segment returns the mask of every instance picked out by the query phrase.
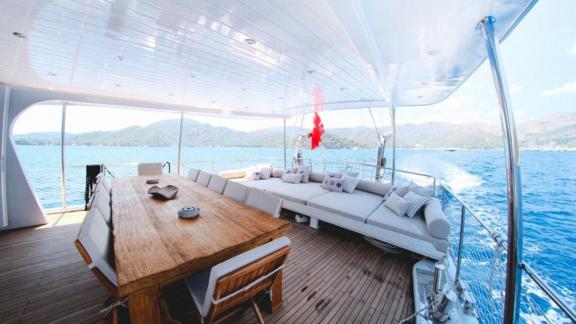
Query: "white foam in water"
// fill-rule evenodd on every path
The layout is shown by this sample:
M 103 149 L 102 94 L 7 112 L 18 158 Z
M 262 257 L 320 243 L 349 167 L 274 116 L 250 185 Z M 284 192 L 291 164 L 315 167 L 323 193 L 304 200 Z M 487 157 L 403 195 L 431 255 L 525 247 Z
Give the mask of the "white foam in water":
M 442 166 L 442 172 L 444 176 L 446 184 L 456 193 L 458 193 L 466 189 L 481 186 L 484 182 L 482 179 L 465 171 L 454 165 L 444 163 Z

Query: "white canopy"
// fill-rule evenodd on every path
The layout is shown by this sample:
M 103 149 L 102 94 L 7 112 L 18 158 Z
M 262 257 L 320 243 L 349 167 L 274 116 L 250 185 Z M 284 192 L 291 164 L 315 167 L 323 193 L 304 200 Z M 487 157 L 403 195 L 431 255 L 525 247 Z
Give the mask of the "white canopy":
M 391 99 L 399 106 L 427 105 L 439 102 L 455 91 L 474 71 L 486 57 L 481 32 L 475 27 L 485 16 L 494 16 L 497 36 L 502 40 L 534 5 L 534 0 L 253 0 L 90 0 L 0 0 L 0 84 L 102 96 L 126 101 L 135 99 L 164 106 L 178 106 L 182 111 L 196 110 L 269 116 L 292 115 L 310 111 L 315 86 L 322 90 L 327 110 L 389 105 Z

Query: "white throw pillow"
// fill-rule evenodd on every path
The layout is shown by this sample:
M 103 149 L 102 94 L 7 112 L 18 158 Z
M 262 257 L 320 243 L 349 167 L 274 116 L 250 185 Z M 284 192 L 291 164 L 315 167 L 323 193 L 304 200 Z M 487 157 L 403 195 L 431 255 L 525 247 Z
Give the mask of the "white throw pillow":
M 321 185 L 322 188 L 332 191 L 337 192 L 342 192 L 344 179 L 333 177 L 331 177 L 327 175 Z
M 412 203 L 408 201 L 394 193 L 393 193 L 385 200 L 384 205 L 395 213 L 400 216 L 403 216 L 410 207 L 411 207 Z
M 286 170 L 280 169 L 273 169 L 272 176 L 272 177 L 277 178 L 281 178 L 285 171 Z
M 249 167 L 246 172 L 245 179 L 254 180 L 259 180 L 261 175 L 260 168 L 256 167 Z
M 260 179 L 269 179 L 272 173 L 272 165 L 270 164 L 258 164 L 256 167 L 260 168 Z
M 342 190 L 345 192 L 349 193 L 353 193 L 355 190 L 357 186 L 360 181 L 360 179 L 356 177 L 348 175 L 349 174 L 343 174 L 342 179 L 344 180 L 343 182 L 343 186 Z
M 301 182 L 303 176 L 302 174 L 294 173 L 285 173 L 282 177 L 282 181 L 285 182 L 295 184 L 297 184 Z
M 311 167 L 309 166 L 300 166 L 302 167 L 298 167 L 296 172 L 299 174 L 302 174 L 302 178 L 301 182 L 304 183 L 308 183 L 311 173 Z
M 417 194 L 411 191 L 410 191 L 403 197 L 407 202 L 408 200 L 411 204 L 410 208 L 406 211 L 406 216 L 407 216 L 411 218 L 415 216 L 417 212 L 427 205 L 431 198 L 429 197 L 424 197 Z

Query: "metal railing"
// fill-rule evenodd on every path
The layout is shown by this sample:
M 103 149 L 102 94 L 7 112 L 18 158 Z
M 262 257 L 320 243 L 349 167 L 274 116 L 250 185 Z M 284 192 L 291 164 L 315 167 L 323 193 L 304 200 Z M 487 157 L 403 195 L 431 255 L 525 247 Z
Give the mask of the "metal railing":
M 431 182 L 435 195 L 444 202 L 451 199 L 456 203 L 459 215 L 451 218 L 459 222 L 459 229 L 454 238 L 456 242 L 453 248 L 456 268 L 455 277 L 455 286 L 461 286 L 462 268 L 466 250 L 473 250 L 472 243 L 479 243 L 470 241 L 470 236 L 476 235 L 476 241 L 487 240 L 492 242 L 489 248 L 486 243 L 484 249 L 499 247 L 506 252 L 506 238 L 481 217 L 458 195 L 448 186 L 434 176 L 423 173 L 397 169 L 396 172 L 401 175 L 408 175 L 426 178 Z M 531 266 L 524 262 L 521 266 L 525 272 L 534 283 L 566 317 L 576 323 L 576 314 L 558 293 L 543 280 Z M 251 163 L 278 161 L 284 161 L 278 158 L 254 159 L 245 159 L 218 161 L 210 160 L 188 161 L 181 161 L 178 170 L 184 171 L 186 166 L 207 166 L 212 173 L 226 169 L 246 167 Z M 309 164 L 326 171 L 328 167 L 349 169 L 362 168 L 362 177 L 372 177 L 376 173 L 365 174 L 367 169 L 376 168 L 376 165 L 360 161 L 321 161 L 310 159 L 303 159 Z M 120 175 L 126 175 L 135 174 L 138 163 L 112 163 L 104 165 L 109 169 L 130 168 L 130 172 L 120 172 Z M 482 231 L 470 232 L 466 225 L 471 219 L 486 233 L 477 234 Z M 488 259 L 487 252 L 475 250 L 473 253 L 481 256 L 475 256 L 476 260 L 483 258 L 484 261 Z M 494 320 L 502 315 L 487 309 L 481 314 L 492 313 Z M 67 169 L 85 169 L 85 166 L 67 166 Z M 29 171 L 40 171 L 44 170 L 34 169 Z M 73 209 L 77 207 L 72 205 L 68 207 Z M 383 170 L 391 171 L 389 167 Z M 56 167 L 51 171 L 58 171 Z M 63 211 L 59 207 L 57 211 Z M 472 289 L 474 293 L 478 292 Z M 494 301 L 486 301 L 489 303 Z

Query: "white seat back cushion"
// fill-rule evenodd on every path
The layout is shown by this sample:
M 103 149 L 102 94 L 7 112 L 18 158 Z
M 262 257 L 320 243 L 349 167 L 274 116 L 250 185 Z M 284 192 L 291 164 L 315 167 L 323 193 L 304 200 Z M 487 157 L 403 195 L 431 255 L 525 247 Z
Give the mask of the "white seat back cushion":
M 142 163 L 138 164 L 138 175 L 140 176 L 153 175 L 161 175 L 163 172 L 162 163 Z
M 450 223 L 442 209 L 440 201 L 436 198 L 432 198 L 425 207 L 424 212 L 424 216 L 427 226 L 429 232 L 433 237 L 443 239 L 447 239 L 450 232 Z
M 204 186 L 208 186 L 209 183 L 212 175 L 209 173 L 204 171 L 200 171 L 198 177 L 196 181 L 197 183 Z
M 270 215 L 274 217 L 279 217 L 279 213 L 281 208 L 282 203 L 281 199 L 274 196 L 265 192 L 255 188 L 251 188 L 249 192 L 248 196 L 246 200 L 246 205 L 252 207 Z
M 103 217 L 97 209 L 93 209 L 88 212 L 84 221 L 81 227 L 78 239 L 90 257 L 92 261 L 91 267 L 97 267 L 102 273 L 112 284 L 117 285 L 116 272 L 109 262 L 111 261 L 112 251 L 111 232 Z
M 101 188 L 100 190 L 96 191 L 93 203 L 91 209 L 97 209 L 100 213 L 100 214 L 108 225 L 112 224 L 111 223 L 111 216 L 110 197 L 106 191 Z
M 215 287 L 218 279 L 228 274 L 260 259 L 290 245 L 290 240 L 286 237 L 282 237 L 236 256 L 213 267 L 210 274 L 210 277 L 206 293 L 201 311 L 203 316 L 207 315 L 210 309 L 212 296 L 213 296 Z
M 200 171 L 199 169 L 192 169 L 188 171 L 187 179 L 188 179 L 192 181 L 196 182 Z
M 222 194 L 225 188 L 227 181 L 227 179 L 221 176 L 217 175 L 212 175 L 209 183 L 208 188 L 220 194 Z
M 226 184 L 225 191 L 224 189 L 223 195 L 232 199 L 239 202 L 245 202 L 248 195 L 249 189 L 248 187 L 240 183 L 232 181 L 228 181 Z

